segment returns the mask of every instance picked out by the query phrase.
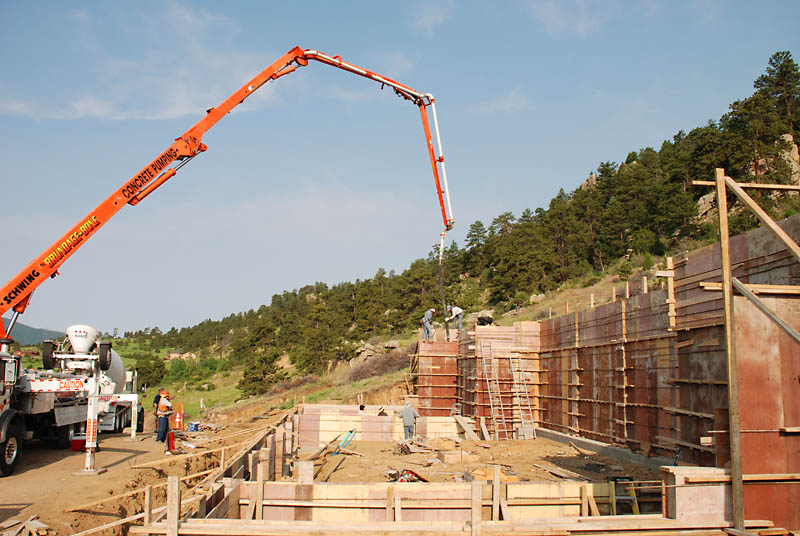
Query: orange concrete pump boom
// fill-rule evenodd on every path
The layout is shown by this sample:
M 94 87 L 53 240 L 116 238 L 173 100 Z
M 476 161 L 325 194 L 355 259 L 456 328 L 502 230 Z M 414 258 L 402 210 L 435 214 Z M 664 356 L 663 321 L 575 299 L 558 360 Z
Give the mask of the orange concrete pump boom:
M 453 228 L 453 220 L 434 99 L 430 93 L 423 94 L 400 83 L 344 61 L 338 56 L 330 57 L 319 51 L 295 47 L 265 69 L 216 107 L 208 110 L 206 115 L 153 160 L 124 183 L 29 264 L 0 290 L 0 315 L 11 309 L 14 313 L 7 327 L 0 321 L 0 339 L 8 339 L 19 314 L 25 311 L 34 290 L 49 277 L 58 276 L 58 267 L 125 205 L 136 205 L 174 175 L 184 165 L 208 148 L 202 141 L 203 135 L 222 118 L 264 84 L 290 73 L 314 60 L 372 80 L 393 89 L 398 96 L 410 101 L 419 107 L 444 226 L 444 232 Z M 438 151 L 438 156 L 433 145 L 427 107 L 432 111 Z

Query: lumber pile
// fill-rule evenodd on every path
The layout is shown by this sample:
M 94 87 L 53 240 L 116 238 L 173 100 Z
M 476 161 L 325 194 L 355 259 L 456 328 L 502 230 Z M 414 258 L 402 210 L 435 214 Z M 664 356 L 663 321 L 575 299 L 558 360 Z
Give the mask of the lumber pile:
M 45 536 L 49 534 L 55 534 L 55 531 L 42 522 L 38 520 L 38 515 L 34 515 L 25 520 L 15 519 L 10 519 L 0 523 L 1 536 Z

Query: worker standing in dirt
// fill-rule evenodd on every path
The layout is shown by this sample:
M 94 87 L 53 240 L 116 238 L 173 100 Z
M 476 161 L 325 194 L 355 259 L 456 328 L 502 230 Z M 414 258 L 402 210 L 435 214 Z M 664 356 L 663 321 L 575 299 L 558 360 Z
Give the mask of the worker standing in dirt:
M 153 414 L 155 418 L 154 429 L 157 433 L 158 429 L 158 414 L 157 416 L 158 407 L 161 396 L 161 394 L 164 390 L 163 388 L 159 387 L 157 390 L 155 395 L 153 399 Z
M 169 417 L 173 412 L 172 405 L 170 401 L 170 395 L 168 391 L 163 390 L 160 397 L 157 411 L 158 423 L 158 430 L 157 441 L 164 443 L 166 442 L 167 436 L 169 429 Z
M 451 328 L 455 329 L 457 324 L 458 331 L 463 331 L 463 318 L 464 310 L 457 306 L 449 305 L 447 306 L 450 316 L 447 317 L 445 321 L 452 321 Z
M 426 310 L 422 319 L 423 333 L 423 342 L 429 341 L 433 343 L 433 330 L 431 325 L 433 316 L 435 312 L 435 308 L 431 308 Z
M 405 441 L 413 438 L 414 434 L 415 419 L 420 416 L 416 409 L 411 405 L 410 401 L 406 401 L 404 408 L 399 413 L 403 420 L 404 432 Z

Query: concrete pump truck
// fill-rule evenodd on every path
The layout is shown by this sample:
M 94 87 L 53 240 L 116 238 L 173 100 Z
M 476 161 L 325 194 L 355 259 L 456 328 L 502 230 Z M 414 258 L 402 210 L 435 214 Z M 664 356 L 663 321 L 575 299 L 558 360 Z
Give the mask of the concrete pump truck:
M 103 398 L 101 381 L 114 362 L 111 343 L 95 339 L 88 346 L 78 344 L 82 358 L 59 356 L 46 347 L 43 365 L 46 372 L 33 374 L 21 369 L 21 361 L 9 354 L 14 324 L 29 305 L 33 291 L 46 280 L 58 275 L 58 268 L 119 211 L 126 205 L 135 206 L 171 178 L 185 165 L 208 148 L 201 140 L 208 130 L 262 86 L 309 64 L 312 60 L 368 79 L 393 90 L 396 95 L 418 107 L 421 118 L 444 228 L 440 233 L 440 285 L 443 311 L 444 305 L 442 266 L 445 233 L 454 227 L 434 97 L 429 93 L 422 93 L 396 81 L 344 61 L 338 56 L 330 56 L 316 50 L 294 47 L 231 95 L 218 106 L 208 109 L 206 115 L 112 193 L 23 269 L 0 289 L 0 315 L 11 310 L 12 315 L 7 325 L 0 320 L 0 464 L 0 475 L 9 475 L 18 462 L 23 440 L 35 437 L 29 416 L 34 399 L 75 400 L 85 396 L 87 410 L 83 418 L 86 422 L 87 469 L 92 465 L 97 433 L 98 405 L 93 401 Z M 52 416 L 55 438 L 64 441 L 69 437 L 69 427 L 84 406 L 80 404 L 72 404 L 58 416 Z M 430 108 L 438 148 L 434 148 L 428 113 Z M 48 395 L 39 398 L 36 393 Z

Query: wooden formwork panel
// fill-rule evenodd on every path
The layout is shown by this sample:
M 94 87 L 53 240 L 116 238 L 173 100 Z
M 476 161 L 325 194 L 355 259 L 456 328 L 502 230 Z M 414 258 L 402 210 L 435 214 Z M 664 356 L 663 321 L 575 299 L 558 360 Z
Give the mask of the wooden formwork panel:
M 735 336 L 739 381 L 742 467 L 742 474 L 800 474 L 800 365 L 800 345 L 786 334 L 744 297 L 734 299 Z M 772 520 L 779 526 L 795 529 L 800 528 L 800 488 L 795 482 L 785 481 L 767 485 L 746 483 L 744 489 L 744 516 L 758 515 Z M 800 329 L 800 299 L 762 297 L 763 301 L 783 318 L 795 329 Z
M 420 343 L 417 359 L 416 382 L 416 393 L 418 397 L 418 404 L 417 408 L 421 416 L 444 416 L 449 415 L 454 404 L 459 401 L 458 384 L 459 368 L 458 361 L 459 342 L 434 342 L 432 343 Z

